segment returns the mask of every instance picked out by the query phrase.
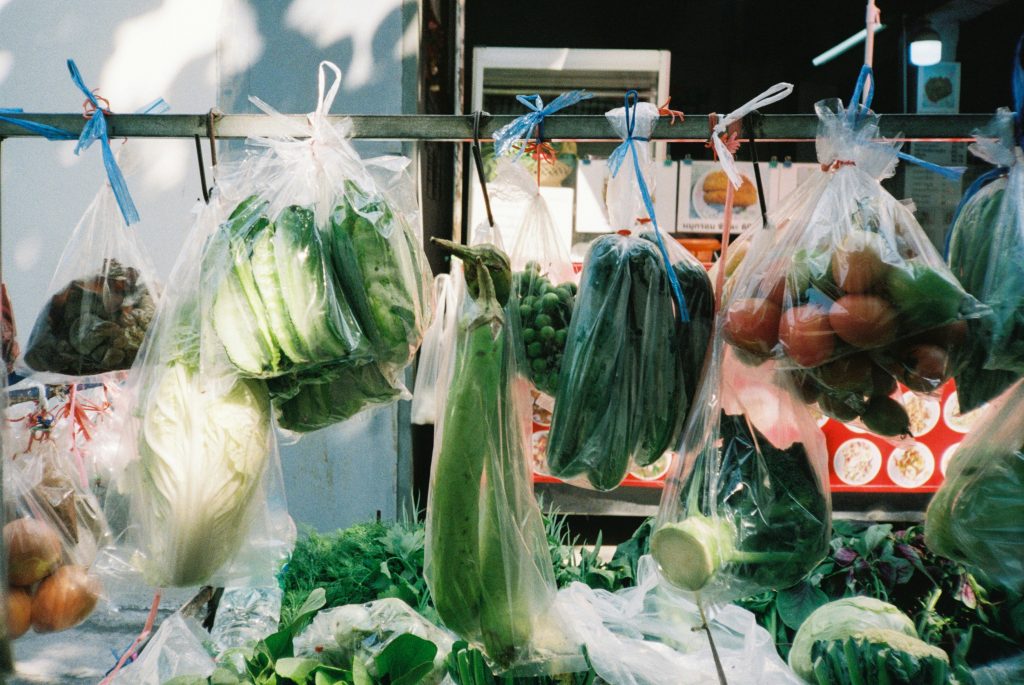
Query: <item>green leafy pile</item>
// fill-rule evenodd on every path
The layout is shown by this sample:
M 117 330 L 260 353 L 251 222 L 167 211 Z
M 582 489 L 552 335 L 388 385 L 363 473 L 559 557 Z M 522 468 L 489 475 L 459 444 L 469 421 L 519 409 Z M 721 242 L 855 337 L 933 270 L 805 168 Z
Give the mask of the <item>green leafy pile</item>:
M 154 296 L 136 268 L 124 265 L 115 259 L 105 259 L 97 274 L 73 280 L 51 297 L 38 318 L 27 345 L 25 360 L 32 369 L 78 376 L 130 369 L 155 312 Z

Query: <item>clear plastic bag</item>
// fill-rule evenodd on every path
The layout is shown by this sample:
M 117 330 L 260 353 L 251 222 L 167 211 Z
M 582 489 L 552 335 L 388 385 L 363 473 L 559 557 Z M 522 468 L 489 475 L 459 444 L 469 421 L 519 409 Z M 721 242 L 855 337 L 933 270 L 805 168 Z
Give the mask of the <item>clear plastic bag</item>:
M 896 398 L 897 380 L 915 392 L 934 393 L 953 374 L 950 358 L 960 344 L 967 320 L 980 316 L 985 309 L 958 284 L 907 207 L 884 190 L 879 180 L 894 173 L 899 145 L 879 140 L 878 117 L 859 105 L 846 110 L 837 99 L 816 104 L 819 121 L 817 149 L 823 172 L 803 183 L 780 209 L 768 216 L 772 229 L 753 236 L 745 259 L 725 290 L 729 303 L 724 312 L 724 337 L 749 366 L 772 360 L 800 387 L 802 397 L 839 421 L 859 420 L 875 434 L 894 437 L 910 435 L 909 416 Z
M 586 647 L 589 662 L 603 682 L 619 685 L 700 685 L 719 682 L 714 656 L 705 631 L 700 607 L 678 593 L 661 579 L 652 557 L 644 556 L 639 562 L 636 586 L 613 593 L 594 589 L 577 582 L 559 591 L 558 604 L 562 613 L 570 619 L 570 629 Z M 802 682 L 781 660 L 770 635 L 758 625 L 752 613 L 729 604 L 723 607 L 708 623 L 727 682 L 731 685 L 749 684 L 798 685 Z
M 827 452 L 823 435 L 787 377 L 776 373 L 774 360 L 752 369 L 742 365 L 722 336 L 723 318 L 719 318 L 706 372 L 685 431 L 679 460 L 672 465 L 662 497 L 650 548 L 664 578 L 700 603 L 723 603 L 768 589 L 790 587 L 809 573 L 827 553 L 831 529 L 830 493 L 827 484 Z
M 984 579 L 1017 594 L 1024 593 L 1024 380 L 1013 386 L 986 414 L 957 449 L 948 466 L 943 484 L 933 497 L 926 513 L 925 539 L 928 546 L 938 554 L 968 565 Z
M 224 196 L 237 206 L 221 229 L 219 239 L 227 243 L 230 267 L 217 284 L 211 320 L 232 362 L 244 376 L 271 379 L 269 385 L 280 427 L 301 434 L 348 418 L 364 408 L 406 397 L 402 373 L 417 351 L 430 316 L 431 273 L 423 251 L 414 184 L 405 158 L 387 157 L 363 161 L 348 140 L 352 122 L 332 123 L 327 116 L 340 82 L 340 70 L 325 61 L 320 66 L 320 92 L 317 108 L 305 126 L 297 125 L 254 97 L 252 102 L 285 125 L 289 135 L 278 139 L 250 139 L 249 157 L 220 175 Z M 325 93 L 326 70 L 334 70 L 335 81 Z
M 210 636 L 195 619 L 183 616 L 181 612 L 176 612 L 161 622 L 160 627 L 146 645 L 140 656 L 120 670 L 112 681 L 110 685 L 161 685 L 179 677 L 191 677 L 197 680 L 209 678 L 217 666 L 205 648 Z
M 4 482 L 5 506 L 4 546 L 7 556 L 8 605 L 10 638 L 17 638 L 31 627 L 37 632 L 46 633 L 66 630 L 82 622 L 92 613 L 103 592 L 102 584 L 93 568 L 101 549 L 110 542 L 110 531 L 100 505 L 69 452 L 50 431 L 54 416 L 47 411 L 43 394 L 39 403 L 27 402 L 12 406 L 5 418 L 19 428 L 4 432 Z
M 282 527 L 271 525 L 277 519 L 270 504 L 283 498 L 279 461 L 273 430 L 269 395 L 263 382 L 242 378 L 227 356 L 212 323 L 211 310 L 216 309 L 216 284 L 223 282 L 224 272 L 231 268 L 226 241 L 216 239 L 226 208 L 216 193 L 208 206 L 199 205 L 184 251 L 178 257 L 167 291 L 120 400 L 130 409 L 124 428 L 125 474 L 108 495 L 108 507 L 128 500 L 130 525 L 121 560 L 142 573 L 145 583 L 155 587 L 185 587 L 251 576 L 254 570 L 230 565 L 243 545 L 260 566 L 274 563 L 265 550 L 279 547 Z M 265 529 L 270 540 L 253 540 L 249 531 Z
M 400 635 L 411 634 L 434 643 L 438 648 L 433 670 L 418 681 L 426 685 L 439 685 L 446 673 L 445 661 L 455 641 L 449 632 L 430 623 L 399 598 L 387 598 L 360 605 L 347 605 L 320 612 L 306 629 L 294 639 L 295 657 L 314 658 L 339 668 L 350 669 L 354 658 L 360 659 L 371 676 L 376 676 L 375 658 Z
M 438 381 L 442 371 L 444 353 L 442 347 L 451 338 L 456 319 L 456 308 L 455 293 L 449 274 L 438 274 L 434 281 L 434 296 L 433 319 L 425 334 L 420 351 L 420 357 L 416 372 L 411 412 L 412 423 L 419 425 L 433 424 L 437 421 Z
M 105 182 L 83 215 L 64 249 L 48 289 L 47 303 L 37 318 L 24 350 L 23 363 L 48 382 L 75 380 L 130 369 L 154 314 L 158 290 L 152 265 L 143 251 L 134 228 L 126 226 L 112 189 Z
M 526 458 L 526 409 L 522 394 L 515 392 L 515 340 L 503 314 L 511 289 L 509 258 L 492 246 L 467 248 L 444 242 L 446 248 L 462 260 L 457 325 L 446 345 L 453 358 L 439 387 L 447 389 L 439 410 L 427 511 L 425 577 L 439 615 L 446 626 L 465 640 L 481 645 L 499 669 L 543 664 L 552 654 L 576 652 L 565 640 L 557 617 L 551 611 L 556 590 L 540 509 L 533 495 Z

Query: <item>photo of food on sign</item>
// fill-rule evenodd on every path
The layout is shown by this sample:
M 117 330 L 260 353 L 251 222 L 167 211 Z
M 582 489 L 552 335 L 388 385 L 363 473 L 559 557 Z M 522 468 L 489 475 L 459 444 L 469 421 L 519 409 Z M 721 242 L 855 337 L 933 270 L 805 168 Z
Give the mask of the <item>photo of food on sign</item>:
M 727 187 L 729 180 L 723 169 L 715 168 L 702 175 L 694 174 L 692 183 L 690 212 L 691 218 L 718 219 L 723 216 Z M 747 208 L 758 205 L 757 191 L 753 182 L 747 174 L 742 174 L 742 183 L 740 188 L 735 191 L 734 200 L 734 212 L 738 214 L 743 213 Z

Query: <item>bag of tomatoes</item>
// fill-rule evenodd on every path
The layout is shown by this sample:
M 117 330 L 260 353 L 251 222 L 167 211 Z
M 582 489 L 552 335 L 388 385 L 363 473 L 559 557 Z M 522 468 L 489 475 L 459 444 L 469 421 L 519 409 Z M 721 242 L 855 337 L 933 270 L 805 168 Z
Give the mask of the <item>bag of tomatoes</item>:
M 915 393 L 933 393 L 952 376 L 955 352 L 963 343 L 968 320 L 980 317 L 985 308 L 969 295 L 953 276 L 907 206 L 888 193 L 879 182 L 894 173 L 900 144 L 880 139 L 878 116 L 862 105 L 843 106 L 839 99 L 816 103 L 818 119 L 817 152 L 822 171 L 801 185 L 769 218 L 772 228 L 753 235 L 745 258 L 726 285 L 723 336 L 743 362 L 756 366 L 774 359 L 780 372 L 788 375 L 808 404 L 817 403 L 822 413 L 844 422 L 860 421 L 871 433 L 893 437 L 911 435 L 909 418 L 899 398 L 897 381 Z
M 101 595 L 101 583 L 91 569 L 101 550 L 110 540 L 109 528 L 100 505 L 87 484 L 84 465 L 76 463 L 64 442 L 74 438 L 41 401 L 16 404 L 7 411 L 8 426 L 4 436 L 4 464 L 5 524 L 3 528 L 4 549 L 7 555 L 7 629 L 9 639 L 17 639 L 31 628 L 40 633 L 63 631 L 81 623 L 91 614 Z

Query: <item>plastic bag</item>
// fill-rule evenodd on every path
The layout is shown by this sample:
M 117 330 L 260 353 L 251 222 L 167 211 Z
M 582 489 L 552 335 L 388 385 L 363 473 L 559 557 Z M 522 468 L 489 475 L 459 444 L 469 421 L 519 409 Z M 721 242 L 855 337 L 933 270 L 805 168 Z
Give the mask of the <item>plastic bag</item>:
M 53 420 L 42 395 L 39 402 L 25 402 L 11 407 L 5 417 L 19 429 L 7 431 L 4 437 L 4 482 L 5 506 L 4 546 L 7 556 L 8 605 L 10 638 L 17 638 L 31 627 L 39 633 L 62 631 L 81 623 L 91 614 L 103 592 L 102 584 L 92 568 L 102 547 L 110 542 L 110 533 L 101 507 L 68 450 L 60 446 L 50 430 Z
M 306 629 L 294 639 L 295 657 L 315 658 L 335 667 L 350 669 L 354 658 L 361 660 L 371 676 L 377 676 L 375 658 L 400 635 L 410 634 L 427 640 L 438 646 L 433 670 L 423 676 L 422 685 L 439 685 L 446 673 L 445 661 L 454 643 L 453 637 L 443 629 L 433 625 L 400 599 L 387 598 L 360 605 L 347 605 L 320 612 Z
M 1013 386 L 1000 401 L 998 408 L 990 409 L 956 450 L 947 468 L 943 484 L 933 497 L 926 513 L 925 537 L 927 545 L 936 553 L 968 565 L 987 581 L 1019 594 L 1024 593 L 1024 380 Z
M 451 338 L 456 319 L 456 308 L 455 293 L 449 274 L 438 274 L 434 281 L 434 298 L 433 319 L 426 332 L 420 350 L 420 359 L 417 367 L 411 411 L 411 422 L 418 425 L 432 424 L 436 423 L 438 396 L 438 380 L 442 370 L 443 358 L 442 345 Z
M 577 582 L 559 591 L 558 604 L 563 614 L 571 619 L 570 629 L 586 647 L 589 662 L 603 682 L 619 685 L 662 685 L 666 683 L 701 685 L 720 682 L 699 607 L 665 584 L 659 576 L 653 558 L 646 556 L 640 559 L 636 586 L 613 593 L 594 589 Z M 707 623 L 729 685 L 749 684 L 798 685 L 802 682 L 781 660 L 770 635 L 758 625 L 752 613 L 728 604 Z
M 195 619 L 185 617 L 180 612 L 176 612 L 163 621 L 138 658 L 123 667 L 112 681 L 112 685 L 161 685 L 175 678 L 188 676 L 205 680 L 214 672 L 216 665 L 204 646 L 209 641 L 209 635 Z
M 977 141 L 970 150 L 998 167 L 983 177 L 992 181 L 962 203 L 952 230 L 949 253 L 950 265 L 969 291 L 991 308 L 991 315 L 971 323 L 956 378 L 962 410 L 967 411 L 996 396 L 1024 373 L 1024 331 L 1024 269 L 1020 266 L 1024 255 L 1024 161 L 1024 153 L 1014 137 L 1015 118 L 1009 110 L 1001 109 L 986 129 L 976 134 Z
M 878 181 L 894 173 L 899 145 L 879 140 L 878 116 L 858 105 L 847 109 L 836 99 L 816 103 L 819 124 L 817 150 L 823 171 L 801 185 L 779 211 L 768 215 L 773 229 L 754 236 L 739 271 L 727 284 L 724 336 L 740 358 L 752 366 L 775 359 L 781 371 L 792 376 L 806 403 L 817 403 L 822 412 L 845 423 L 858 419 L 875 434 L 894 437 L 910 435 L 909 416 L 896 398 L 897 380 L 915 392 L 933 393 L 952 375 L 950 356 L 960 344 L 966 320 L 980 316 L 984 310 L 956 281 L 907 207 L 884 190 Z
M 445 345 L 454 357 L 440 386 L 447 389 L 439 413 L 427 507 L 425 576 L 439 616 L 447 627 L 466 640 L 481 646 L 500 669 L 541 664 L 552 654 L 572 651 L 551 611 L 556 589 L 540 508 L 533 495 L 526 458 L 525 398 L 515 391 L 515 339 L 502 311 L 512 290 L 509 258 L 492 246 L 468 248 L 445 242 L 440 244 L 461 259 L 464 278 L 459 279 L 458 319 L 454 335 Z
M 15 323 L 13 310 L 5 283 L 0 283 L 0 360 L 3 364 L 7 375 L 13 373 L 15 361 L 21 353 L 17 340 L 17 329 Z
M 216 193 L 208 206 L 199 205 L 194 225 L 169 279 L 170 285 L 130 376 L 121 400 L 132 408 L 122 444 L 127 451 L 125 476 L 108 495 L 108 501 L 129 500 L 128 561 L 152 587 L 190 586 L 245 577 L 252 569 L 227 568 L 242 546 L 257 556 L 256 563 L 272 564 L 263 547 L 277 548 L 281 527 L 268 525 L 270 539 L 262 543 L 246 538 L 252 524 L 276 520 L 268 502 L 271 492 L 275 501 L 283 498 L 279 462 L 272 424 L 269 396 L 264 383 L 241 377 L 221 346 L 210 312 L 218 306 L 216 284 L 223 282 L 224 272 L 231 267 L 228 241 L 217 240 L 225 209 Z
M 60 382 L 70 376 L 79 378 L 126 370 L 131 367 L 154 314 L 157 292 L 154 271 L 137 238 L 136 229 L 126 226 L 111 187 L 105 182 L 78 223 L 62 254 L 48 289 L 49 297 L 36 321 L 24 350 L 24 363 L 36 372 L 48 372 L 47 382 Z
M 723 337 L 724 317 L 719 317 L 707 368 L 684 434 L 681 459 L 674 462 L 663 492 L 650 548 L 664 578 L 699 602 L 720 603 L 755 594 L 765 589 L 790 587 L 809 573 L 827 553 L 831 529 L 830 495 L 827 485 L 827 453 L 824 438 L 805 404 L 800 399 L 787 376 L 776 373 L 774 360 L 752 369 L 743 366 Z M 725 298 L 722 311 L 727 311 L 731 302 Z
M 563 357 L 547 446 L 547 470 L 554 476 L 603 491 L 619 486 L 631 467 L 645 467 L 659 460 L 678 440 L 702 372 L 713 317 L 713 291 L 704 266 L 669 236 L 658 232 L 656 221 L 653 230 L 632 231 L 632 235 L 605 235 L 592 242 L 585 259 Z M 649 165 L 647 146 L 635 143 L 632 136 L 649 137 L 659 112 L 647 102 L 609 111 L 606 116 L 625 139 L 609 160 L 614 176 L 609 180 L 608 205 L 612 225 L 630 234 L 639 215 L 648 213 L 647 196 Z M 636 177 L 637 163 L 644 177 Z

